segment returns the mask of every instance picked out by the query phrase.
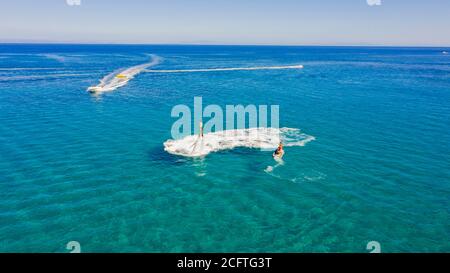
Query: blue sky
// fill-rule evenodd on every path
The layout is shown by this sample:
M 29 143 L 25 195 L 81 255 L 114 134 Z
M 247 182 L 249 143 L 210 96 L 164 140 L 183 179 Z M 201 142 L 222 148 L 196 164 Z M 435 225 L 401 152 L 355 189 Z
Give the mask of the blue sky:
M 69 6 L 65 0 L 9 0 L 2 2 L 0 10 L 0 42 L 68 42 L 91 43 L 143 43 L 198 44 L 269 44 L 292 45 L 406 45 L 429 46 L 450 46 L 450 0 L 381 0 L 380 6 L 369 6 L 366 0 L 127 0 L 81 0 L 81 6 Z

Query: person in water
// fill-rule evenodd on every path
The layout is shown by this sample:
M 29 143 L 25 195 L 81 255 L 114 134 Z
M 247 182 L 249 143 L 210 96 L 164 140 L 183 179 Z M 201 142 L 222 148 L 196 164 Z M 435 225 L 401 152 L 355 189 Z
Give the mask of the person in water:
M 278 147 L 274 153 L 275 156 L 279 156 L 284 154 L 283 146 L 284 145 L 280 142 L 278 146 Z

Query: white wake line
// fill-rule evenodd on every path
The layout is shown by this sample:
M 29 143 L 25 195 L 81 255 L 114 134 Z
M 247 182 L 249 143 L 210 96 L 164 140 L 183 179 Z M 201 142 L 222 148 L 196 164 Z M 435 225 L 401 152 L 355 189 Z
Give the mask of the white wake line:
M 34 80 L 55 79 L 63 78 L 78 77 L 86 77 L 92 75 L 90 74 L 84 73 L 79 73 L 77 74 L 56 74 L 36 75 L 32 75 L 26 76 L 28 75 L 18 76 L 0 76 L 0 81 L 10 81 L 29 80 Z
M 160 63 L 161 59 L 158 55 L 151 55 L 152 60 L 150 62 L 119 70 L 117 70 L 107 75 L 101 79 L 99 84 L 88 88 L 87 91 L 98 94 L 109 91 L 112 91 L 116 89 L 126 85 L 129 81 L 149 67 L 154 66 Z
M 296 69 L 302 69 L 305 67 L 302 65 L 292 65 L 290 66 L 279 66 L 257 67 L 249 67 L 227 68 L 222 68 L 200 69 L 196 69 L 174 70 L 145 70 L 142 72 L 153 73 L 181 73 L 202 72 L 207 72 L 228 71 L 240 71 L 261 70 L 275 70 Z
M 0 71 L 26 71 L 39 70 L 37 71 L 44 70 L 63 70 L 60 68 L 28 68 L 17 67 L 13 68 L 0 68 Z

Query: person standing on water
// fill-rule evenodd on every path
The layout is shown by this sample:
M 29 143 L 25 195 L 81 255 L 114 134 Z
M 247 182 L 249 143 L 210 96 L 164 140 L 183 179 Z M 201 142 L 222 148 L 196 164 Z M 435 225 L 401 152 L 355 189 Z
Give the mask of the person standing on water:
M 203 124 L 201 121 L 199 124 L 200 133 L 199 131 L 199 137 L 202 138 L 203 138 Z
M 197 149 L 202 149 L 203 143 L 203 135 L 204 137 L 203 130 L 203 124 L 201 121 L 199 124 L 199 134 L 197 139 L 193 142 L 192 147 L 192 152 L 190 153 L 194 153 L 199 150 Z

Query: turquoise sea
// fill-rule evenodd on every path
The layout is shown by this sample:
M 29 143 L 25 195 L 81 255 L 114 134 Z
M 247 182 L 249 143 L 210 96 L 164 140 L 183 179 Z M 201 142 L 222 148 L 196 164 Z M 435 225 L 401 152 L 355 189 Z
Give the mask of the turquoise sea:
M 446 48 L 336 47 L 80 45 L 10 45 L 0 45 L 0 252 L 68 252 L 65 245 L 70 241 L 79 241 L 83 252 L 365 252 L 368 241 L 379 241 L 382 252 L 450 252 L 450 56 Z M 280 105 L 280 126 L 298 129 L 316 139 L 303 146 L 287 147 L 283 165 L 267 173 L 266 168 L 275 164 L 271 154 L 258 149 L 240 148 L 212 153 L 199 159 L 176 156 L 165 152 L 163 143 L 171 138 L 171 107 L 180 104 L 193 106 L 194 96 L 201 96 L 204 104 Z M 270 67 L 303 64 L 305 69 L 204 71 L 181 73 L 140 73 L 125 86 L 96 97 L 85 91 L 110 73 L 148 62 L 152 54 L 162 60 L 151 70 L 202 70 L 216 68 Z

